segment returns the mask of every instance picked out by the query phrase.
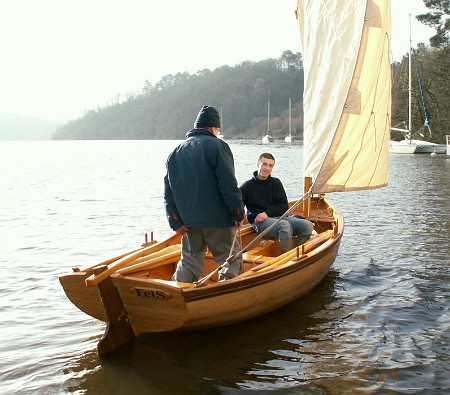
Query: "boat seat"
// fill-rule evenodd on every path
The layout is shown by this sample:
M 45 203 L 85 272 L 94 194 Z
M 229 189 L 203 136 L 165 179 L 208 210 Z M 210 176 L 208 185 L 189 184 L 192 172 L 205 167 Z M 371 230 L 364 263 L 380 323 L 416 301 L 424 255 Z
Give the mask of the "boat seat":
M 243 261 L 254 262 L 262 262 L 273 258 L 273 256 L 265 256 L 264 253 L 272 248 L 276 241 L 275 237 L 274 239 L 262 239 L 256 246 L 251 248 L 246 252 L 242 254 Z M 208 249 L 205 255 L 205 258 L 213 259 L 213 255 Z
M 259 244 L 254 247 L 250 248 L 247 252 L 243 254 L 245 256 L 246 254 L 253 255 L 263 255 L 263 253 L 271 248 L 275 242 L 275 238 L 271 239 L 264 239 L 260 240 Z

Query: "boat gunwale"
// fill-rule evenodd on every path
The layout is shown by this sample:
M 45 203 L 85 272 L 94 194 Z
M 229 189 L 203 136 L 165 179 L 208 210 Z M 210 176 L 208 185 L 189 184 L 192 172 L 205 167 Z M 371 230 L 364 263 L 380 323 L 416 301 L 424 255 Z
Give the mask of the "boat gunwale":
M 343 232 L 341 232 L 327 240 L 309 253 L 311 255 L 298 262 L 292 262 L 292 259 L 281 267 L 244 277 L 232 279 L 223 282 L 197 287 L 188 287 L 184 288 L 171 285 L 170 281 L 166 282 L 161 282 L 130 275 L 113 274 L 112 276 L 116 281 L 120 281 L 120 278 L 134 279 L 139 282 L 147 284 L 150 287 L 152 283 L 161 286 L 167 286 L 173 291 L 175 290 L 181 293 L 187 303 L 202 299 L 208 299 L 256 287 L 290 275 L 312 265 L 329 254 L 333 250 L 339 247 Z M 316 252 L 319 248 L 321 251 Z
M 206 299 L 223 295 L 260 286 L 290 275 L 312 265 L 330 253 L 334 248 L 338 248 L 341 240 L 342 234 L 339 235 L 326 241 L 316 248 L 327 246 L 321 251 L 297 263 L 292 264 L 292 260 L 288 261 L 285 266 L 259 273 L 243 278 L 238 278 L 204 287 L 194 288 L 186 288 L 181 290 L 187 303 L 193 301 L 201 299 Z M 327 242 L 330 245 L 326 246 Z

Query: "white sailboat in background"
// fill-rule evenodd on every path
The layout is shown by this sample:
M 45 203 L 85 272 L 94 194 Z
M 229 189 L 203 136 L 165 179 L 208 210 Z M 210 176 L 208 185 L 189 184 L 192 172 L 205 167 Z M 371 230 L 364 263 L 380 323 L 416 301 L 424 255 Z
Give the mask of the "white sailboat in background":
M 265 145 L 266 144 L 273 142 L 274 140 L 273 136 L 272 136 L 268 134 L 264 136 L 263 136 L 262 141 Z
M 428 153 L 440 153 L 444 154 L 446 151 L 446 145 L 433 143 L 425 140 L 413 139 L 412 132 L 412 55 L 411 32 L 411 14 L 410 16 L 410 44 L 408 60 L 408 126 L 404 128 L 391 127 L 391 131 L 400 131 L 403 135 L 404 139 L 399 141 L 390 140 L 389 145 L 389 152 L 399 154 Z M 424 128 L 425 126 L 428 130 L 431 137 L 431 132 L 426 111 L 424 108 L 425 116 Z
M 270 135 L 270 89 L 268 92 L 268 98 L 267 117 L 267 133 L 262 137 L 262 141 L 265 145 L 274 141 L 274 139 L 272 135 Z
M 291 143 L 294 141 L 294 137 L 292 136 L 291 119 L 291 98 L 289 98 L 289 133 L 285 138 L 285 142 L 287 143 Z

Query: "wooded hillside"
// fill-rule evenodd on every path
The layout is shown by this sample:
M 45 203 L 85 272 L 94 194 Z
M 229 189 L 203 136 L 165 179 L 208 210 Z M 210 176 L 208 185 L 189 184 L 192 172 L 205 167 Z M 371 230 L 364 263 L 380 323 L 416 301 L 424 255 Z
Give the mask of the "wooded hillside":
M 154 87 L 146 81 L 141 91 L 105 107 L 91 110 L 78 119 L 59 127 L 52 139 L 183 139 L 186 132 L 192 128 L 196 115 L 203 104 L 214 105 L 222 114 L 222 131 L 227 139 L 258 139 L 267 133 L 268 103 L 270 98 L 270 118 L 269 132 L 277 139 L 283 139 L 289 129 L 289 98 L 292 98 L 292 130 L 295 135 L 301 135 L 303 128 L 302 100 L 303 84 L 303 67 L 300 53 L 285 51 L 279 59 L 268 59 L 257 62 L 246 61 L 233 67 L 223 66 L 213 70 L 204 69 L 194 74 L 180 73 L 163 77 Z M 416 51 L 413 84 L 413 131 L 420 131 L 424 121 L 424 105 L 425 101 L 432 134 L 428 140 L 440 143 L 445 143 L 445 135 L 450 133 L 449 48 L 439 49 L 429 48 L 422 45 Z M 393 64 L 393 107 L 392 126 L 408 121 L 407 56 L 400 62 Z M 418 90 L 416 68 L 420 76 L 424 102 Z
M 57 129 L 53 138 L 58 139 L 182 139 L 187 131 L 191 129 L 199 109 L 205 104 L 211 105 L 222 111 L 222 131 L 226 138 L 259 138 L 266 134 L 267 127 L 268 101 L 270 97 L 270 132 L 278 138 L 287 134 L 289 118 L 288 114 L 289 98 L 292 98 L 292 122 L 297 131 L 302 129 L 301 99 L 303 88 L 303 73 L 300 53 L 294 54 L 290 51 L 285 51 L 279 59 L 269 59 L 257 62 L 247 61 L 233 67 L 227 66 L 220 67 L 212 71 L 205 69 L 194 74 L 184 73 L 164 76 L 154 87 L 146 81 L 141 92 L 128 97 L 125 101 L 87 112 L 84 116 Z

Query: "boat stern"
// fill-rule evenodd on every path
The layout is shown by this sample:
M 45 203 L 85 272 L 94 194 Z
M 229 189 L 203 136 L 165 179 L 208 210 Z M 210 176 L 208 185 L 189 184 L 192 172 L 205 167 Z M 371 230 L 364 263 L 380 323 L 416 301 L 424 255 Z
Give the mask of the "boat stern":
M 86 272 L 80 271 L 58 277 L 68 299 L 78 308 L 83 312 L 99 320 L 106 322 L 106 315 L 98 288 L 94 287 L 86 286 L 85 280 L 88 275 Z
M 128 276 L 114 275 L 111 278 L 120 296 L 124 309 L 127 314 L 129 322 L 135 334 L 150 332 L 155 332 L 172 331 L 180 328 L 185 324 L 187 317 L 186 303 L 182 293 L 182 288 L 175 285 L 176 283 L 169 281 L 152 279 L 151 280 Z

